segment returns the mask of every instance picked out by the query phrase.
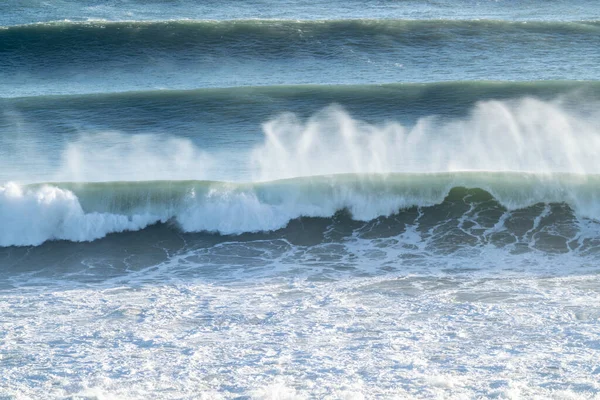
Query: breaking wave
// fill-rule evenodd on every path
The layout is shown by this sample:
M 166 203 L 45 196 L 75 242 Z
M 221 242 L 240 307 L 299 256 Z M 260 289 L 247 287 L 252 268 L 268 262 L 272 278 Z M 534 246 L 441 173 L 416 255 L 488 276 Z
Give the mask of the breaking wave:
M 537 204 L 566 204 L 569 211 L 583 218 L 600 219 L 600 176 L 567 174 L 553 175 L 506 173 L 463 172 L 430 174 L 387 174 L 318 176 L 256 183 L 236 183 L 209 181 L 175 181 L 37 184 L 21 186 L 11 183 L 0 187 L 0 246 L 37 245 L 49 240 L 92 241 L 114 232 L 135 231 L 157 223 L 168 223 L 185 232 L 212 232 L 224 235 L 235 235 L 249 232 L 272 231 L 286 227 L 290 221 L 304 217 L 330 218 L 340 211 L 347 212 L 355 221 L 367 221 L 400 213 L 404 210 L 416 207 L 426 213 L 428 208 L 446 202 L 447 212 L 430 216 L 441 220 L 451 213 L 465 213 L 465 204 L 475 205 L 492 201 L 500 211 L 524 210 Z

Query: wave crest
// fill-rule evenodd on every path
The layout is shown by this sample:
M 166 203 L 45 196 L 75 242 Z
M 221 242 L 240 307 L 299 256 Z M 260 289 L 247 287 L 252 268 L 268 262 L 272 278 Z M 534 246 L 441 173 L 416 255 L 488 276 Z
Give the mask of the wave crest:
M 0 233 L 0 246 L 38 245 L 48 240 L 91 241 L 111 233 L 138 230 L 159 222 L 171 221 L 185 232 L 214 232 L 226 235 L 282 229 L 292 220 L 303 217 L 331 217 L 341 210 L 347 210 L 354 220 L 367 221 L 394 214 L 409 207 L 426 207 L 441 203 L 447 199 L 453 188 L 480 188 L 480 192 L 462 192 L 448 204 L 489 201 L 489 193 L 505 209 L 519 209 L 540 203 L 567 203 L 580 216 L 600 219 L 600 176 L 564 174 L 554 176 L 517 173 L 463 173 L 434 174 L 388 174 L 319 176 L 259 183 L 236 183 L 201 181 L 119 182 L 111 183 L 64 183 L 21 186 L 11 183 L 0 187 L 0 223 L 4 228 Z

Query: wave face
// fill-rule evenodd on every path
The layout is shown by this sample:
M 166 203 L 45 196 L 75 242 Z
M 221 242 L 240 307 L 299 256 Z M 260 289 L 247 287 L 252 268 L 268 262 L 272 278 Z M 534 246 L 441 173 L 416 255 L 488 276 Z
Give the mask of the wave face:
M 330 219 L 342 211 L 354 221 L 368 222 L 393 216 L 404 218 L 405 214 L 419 214 L 417 226 L 423 221 L 432 226 L 442 226 L 452 219 L 476 225 L 483 235 L 500 232 L 509 236 L 532 229 L 536 219 L 547 218 L 555 228 L 566 221 L 568 226 L 557 229 L 571 231 L 571 239 L 575 240 L 579 217 L 600 219 L 600 176 L 568 175 L 549 176 L 529 174 L 501 173 L 447 173 L 431 174 L 346 175 L 313 177 L 251 184 L 199 181 L 36 184 L 27 186 L 10 184 L 0 187 L 0 223 L 5 227 L 0 235 L 0 246 L 38 245 L 48 240 L 93 241 L 110 233 L 139 230 L 160 222 L 175 226 L 183 232 L 205 232 L 229 235 L 282 230 L 293 220 L 308 218 Z M 391 229 L 403 229 L 388 220 L 386 229 L 378 228 L 386 237 Z
M 156 89 L 190 89 L 208 87 L 269 85 L 290 83 L 307 84 L 355 84 L 397 82 L 428 82 L 452 80 L 481 80 L 493 77 L 497 80 L 595 79 L 599 73 L 597 60 L 587 55 L 594 54 L 600 33 L 600 22 L 539 22 L 424 20 L 337 20 L 315 21 L 263 20 L 238 20 L 232 21 L 92 22 L 56 22 L 0 28 L 0 72 L 7 78 L 0 80 L 0 93 L 5 97 L 57 94 L 91 93 Z M 447 68 L 435 67 L 441 58 Z M 519 63 L 512 62 L 518 55 Z

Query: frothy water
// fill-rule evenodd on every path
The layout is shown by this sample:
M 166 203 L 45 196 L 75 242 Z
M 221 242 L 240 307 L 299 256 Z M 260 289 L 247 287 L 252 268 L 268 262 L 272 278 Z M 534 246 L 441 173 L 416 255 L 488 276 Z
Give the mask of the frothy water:
M 86 134 L 67 144 L 50 176 L 68 182 L 0 185 L 0 292 L 4 331 L 0 352 L 5 388 L 0 393 L 9 397 L 145 398 L 152 392 L 168 398 L 359 399 L 378 397 L 421 398 L 527 398 L 532 396 L 590 399 L 600 393 L 598 355 L 597 264 L 600 256 L 599 191 L 597 112 L 574 111 L 560 101 L 522 100 L 481 102 L 462 120 L 430 116 L 409 127 L 393 121 L 371 124 L 355 119 L 335 105 L 305 120 L 286 113 L 264 124 L 264 139 L 250 151 L 222 156 L 219 149 L 201 149 L 188 139 L 162 135 Z M 197 181 L 220 173 L 230 181 Z M 145 180 L 150 177 L 193 178 L 197 180 Z
M 562 174 L 549 177 L 544 175 L 509 173 L 463 173 L 429 174 L 339 175 L 302 178 L 252 184 L 200 181 L 160 181 L 141 183 L 130 182 L 36 185 L 22 187 L 14 184 L 0 186 L 0 222 L 6 227 L 0 235 L 0 246 L 38 245 L 48 240 L 91 241 L 115 232 L 136 231 L 157 223 L 167 223 L 184 232 L 205 232 L 230 235 L 281 230 L 294 220 L 304 218 L 331 218 L 340 212 L 347 212 L 352 220 L 366 222 L 403 213 L 414 207 L 426 212 L 434 206 L 446 204 L 453 214 L 460 215 L 482 204 L 491 203 L 500 212 L 519 211 L 529 215 L 535 205 L 562 205 L 580 219 L 599 220 L 598 200 L 599 176 Z M 445 217 L 432 212 L 431 216 L 441 224 Z
M 592 399 L 598 391 L 598 307 L 598 279 L 594 276 L 540 279 L 522 278 L 509 280 L 388 276 L 384 278 L 356 278 L 335 282 L 296 281 L 232 287 L 197 282 L 130 287 L 56 291 L 50 294 L 31 289 L 5 295 L 0 310 L 15 316 L 3 338 L 3 379 L 10 383 L 6 395 L 94 398 L 146 398 L 149 391 L 166 397 L 283 399 L 330 398 L 359 399 L 379 396 L 409 398 L 526 398 L 530 397 Z M 44 314 L 53 314 L 53 318 L 40 320 Z
M 599 258 L 600 254 L 600 98 L 598 94 L 597 5 L 559 1 L 537 5 L 509 4 L 505 1 L 451 2 L 284 2 L 275 7 L 259 0 L 243 4 L 129 1 L 121 5 L 71 1 L 18 3 L 8 0 L 0 8 L 0 134 L 0 398 L 113 399 L 351 399 L 400 398 L 597 399 L 600 394 Z
M 433 116 L 422 118 L 412 128 L 393 121 L 375 125 L 354 119 L 339 106 L 332 106 L 304 121 L 291 114 L 284 114 L 264 124 L 264 140 L 249 151 L 227 154 L 221 149 L 200 149 L 188 139 L 160 135 L 86 134 L 66 145 L 53 176 L 54 180 L 83 183 L 22 186 L 11 183 L 1 186 L 0 201 L 3 205 L 0 220 L 6 228 L 0 236 L 0 245 L 36 245 L 48 240 L 90 241 L 110 233 L 142 229 L 158 222 L 172 222 L 184 232 L 208 231 L 227 235 L 283 229 L 291 220 L 303 217 L 331 218 L 336 212 L 347 210 L 355 220 L 366 221 L 395 214 L 406 208 L 439 205 L 453 188 L 462 187 L 486 190 L 507 210 L 523 209 L 537 204 L 566 203 L 579 217 L 599 219 L 597 175 L 600 171 L 596 158 L 600 151 L 599 115 L 593 104 L 586 112 L 576 111 L 561 102 L 526 98 L 521 100 L 479 102 L 466 118 L 449 119 Z M 94 181 L 141 181 L 151 178 L 203 179 L 221 175 L 226 180 L 252 179 L 255 183 L 233 183 L 210 181 L 174 181 L 122 184 L 88 184 Z

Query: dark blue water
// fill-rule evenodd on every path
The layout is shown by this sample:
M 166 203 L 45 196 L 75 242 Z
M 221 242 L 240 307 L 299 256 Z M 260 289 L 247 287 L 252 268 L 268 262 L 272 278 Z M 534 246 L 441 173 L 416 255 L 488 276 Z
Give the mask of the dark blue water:
M 189 399 L 562 398 L 585 399 L 598 397 L 600 315 L 598 269 L 600 254 L 600 82 L 600 4 L 596 1 L 239 1 L 5 1 L 0 4 L 0 398 L 113 399 Z

